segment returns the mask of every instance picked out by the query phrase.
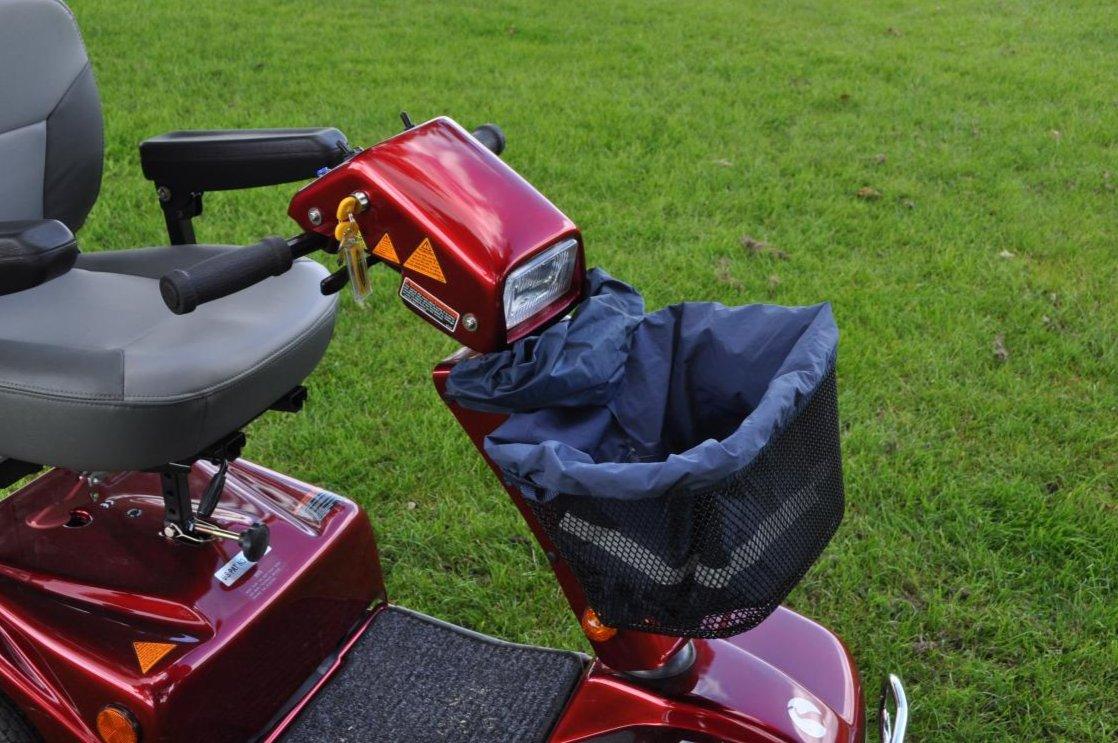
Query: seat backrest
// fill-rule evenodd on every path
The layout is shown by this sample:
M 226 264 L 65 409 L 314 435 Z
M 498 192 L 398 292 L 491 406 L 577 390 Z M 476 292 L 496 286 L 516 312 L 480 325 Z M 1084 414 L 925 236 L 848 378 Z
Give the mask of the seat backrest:
M 0 220 L 54 218 L 77 232 L 95 202 L 101 183 L 103 148 L 103 128 L 100 101 L 87 54 L 72 12 L 58 0 L 0 0 Z

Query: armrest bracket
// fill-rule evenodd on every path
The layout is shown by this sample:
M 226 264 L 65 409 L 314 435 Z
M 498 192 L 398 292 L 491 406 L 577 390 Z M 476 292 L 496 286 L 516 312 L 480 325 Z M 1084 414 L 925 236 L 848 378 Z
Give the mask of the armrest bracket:
M 202 203 L 203 191 L 196 192 L 186 191 L 174 192 L 169 187 L 162 185 L 157 185 L 157 194 L 163 211 L 168 233 L 169 240 L 172 245 L 195 244 L 196 240 L 192 219 L 202 214 Z

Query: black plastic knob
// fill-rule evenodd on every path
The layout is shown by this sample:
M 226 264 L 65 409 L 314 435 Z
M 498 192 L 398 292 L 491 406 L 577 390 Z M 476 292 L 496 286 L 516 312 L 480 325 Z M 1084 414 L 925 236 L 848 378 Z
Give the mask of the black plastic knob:
M 268 551 L 270 537 L 268 528 L 265 524 L 258 522 L 242 532 L 238 541 L 245 558 L 251 562 L 258 562 Z

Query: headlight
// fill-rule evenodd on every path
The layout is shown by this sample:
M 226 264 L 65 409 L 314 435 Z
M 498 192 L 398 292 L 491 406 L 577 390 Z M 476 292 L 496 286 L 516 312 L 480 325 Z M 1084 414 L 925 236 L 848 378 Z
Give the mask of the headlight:
M 546 250 L 512 272 L 506 280 L 503 296 L 506 329 L 511 329 L 531 318 L 538 312 L 567 293 L 570 287 L 578 255 L 576 239 L 567 239 Z

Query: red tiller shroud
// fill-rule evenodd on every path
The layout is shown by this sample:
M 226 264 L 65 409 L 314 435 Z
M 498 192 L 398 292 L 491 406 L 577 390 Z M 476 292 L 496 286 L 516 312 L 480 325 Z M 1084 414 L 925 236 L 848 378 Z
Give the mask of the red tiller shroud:
M 370 205 L 355 217 L 370 251 L 387 238 L 397 259 L 384 261 L 460 317 L 470 314 L 477 320 L 474 331 L 459 321 L 452 331 L 406 302 L 411 310 L 467 347 L 483 352 L 493 351 L 533 331 L 573 301 L 581 291 L 584 269 L 581 234 L 575 224 L 518 174 L 452 120 L 440 117 L 405 131 L 359 153 L 300 190 L 291 201 L 288 214 L 305 230 L 334 235 L 338 202 L 356 191 L 366 194 Z M 508 272 L 533 255 L 569 237 L 579 242 L 578 262 L 570 290 L 530 320 L 516 326 L 510 334 L 505 326 L 502 292 Z M 413 260 L 414 253 L 429 251 L 435 256 L 439 272 L 420 270 L 430 260 Z M 319 225 L 311 220 L 312 209 L 322 216 Z

